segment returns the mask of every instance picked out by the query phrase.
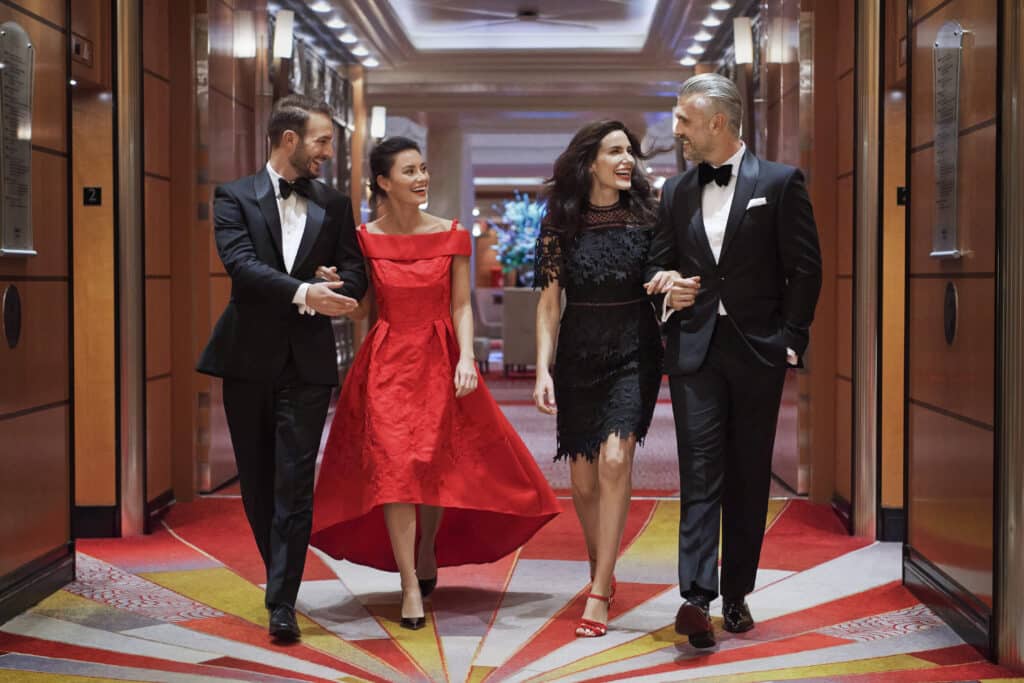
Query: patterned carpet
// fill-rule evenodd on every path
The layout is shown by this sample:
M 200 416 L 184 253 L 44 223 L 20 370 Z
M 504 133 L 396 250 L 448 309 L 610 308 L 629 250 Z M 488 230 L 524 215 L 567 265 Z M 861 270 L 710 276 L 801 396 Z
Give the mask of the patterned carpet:
M 901 586 L 901 546 L 849 538 L 828 507 L 782 498 L 772 500 L 757 590 L 748 599 L 758 627 L 739 637 L 722 632 L 716 649 L 698 652 L 675 634 L 672 626 L 679 599 L 675 583 L 678 475 L 667 389 L 659 403 L 647 444 L 638 453 L 634 472 L 635 492 L 617 571 L 619 586 L 606 638 L 575 639 L 572 632 L 582 611 L 588 576 L 586 553 L 570 500 L 563 499 L 564 512 L 514 555 L 494 564 L 440 570 L 438 590 L 427 600 L 428 627 L 415 633 L 398 627 L 400 600 L 397 576 L 309 553 L 299 603 L 303 642 L 282 647 L 268 638 L 262 588 L 263 568 L 246 523 L 235 484 L 196 502 L 173 506 L 155 534 L 139 538 L 78 541 L 77 580 L 26 613 L 0 626 L 0 681 L 158 681 L 166 683 L 332 681 L 453 681 L 471 683 L 507 681 L 836 681 L 858 683 L 1024 680 L 986 661 Z M 556 489 L 568 489 L 568 468 L 549 459 L 554 446 L 553 419 L 537 413 L 529 400 L 533 380 L 489 377 L 488 384 Z
M 576 640 L 571 633 L 581 611 L 588 572 L 578 526 L 570 507 L 514 556 L 492 565 L 441 570 L 438 589 L 428 601 L 428 627 L 415 633 L 397 627 L 400 600 L 396 576 L 310 555 L 300 597 L 302 643 L 288 646 L 272 645 L 267 636 L 261 589 L 262 569 L 237 497 L 223 496 L 174 506 L 157 533 L 143 538 L 81 541 L 76 582 L 0 628 L 0 681 L 159 681 L 173 683 L 212 681 L 683 681 L 835 681 L 865 683 L 1011 680 L 1009 672 L 985 661 L 900 585 L 900 546 L 867 542 L 845 535 L 829 509 L 798 500 L 773 500 L 757 591 L 748 599 L 759 626 L 741 637 L 723 633 L 715 651 L 696 651 L 676 636 L 671 625 L 679 599 L 673 582 L 678 504 L 670 500 L 634 500 L 618 570 L 619 588 L 607 637 Z

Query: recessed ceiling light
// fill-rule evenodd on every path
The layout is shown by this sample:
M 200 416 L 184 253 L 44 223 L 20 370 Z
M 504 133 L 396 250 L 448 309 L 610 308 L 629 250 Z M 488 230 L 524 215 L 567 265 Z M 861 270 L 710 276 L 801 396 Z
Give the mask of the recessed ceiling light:
M 725 0 L 717 0 L 711 4 L 710 9 L 718 11 L 727 10 L 731 8 L 732 2 Z
M 325 13 L 333 11 L 333 8 L 330 3 L 325 0 L 319 0 L 311 5 L 311 9 L 316 12 L 321 13 Z
M 694 44 L 687 49 L 687 53 L 694 55 L 701 55 L 705 52 L 705 48 L 702 45 Z
M 358 37 L 351 31 L 345 31 L 339 38 L 340 41 L 347 44 L 350 44 L 358 42 Z
M 379 66 L 379 61 L 375 58 L 371 56 L 362 61 L 362 64 L 366 67 L 371 68 Z
M 702 25 L 708 27 L 717 27 L 721 25 L 722 21 L 716 15 L 710 15 L 702 21 Z
M 369 55 L 369 50 L 365 47 L 361 45 L 358 45 L 351 50 L 352 54 L 359 57 L 363 57 Z
M 713 35 L 706 31 L 702 30 L 694 36 L 695 40 L 702 42 L 707 42 L 712 40 Z
M 697 60 L 692 57 L 688 56 L 681 59 L 679 63 L 684 66 L 694 66 L 697 64 Z
M 326 24 L 327 27 L 332 29 L 337 30 L 343 29 L 347 27 L 347 23 L 338 16 L 333 16 Z

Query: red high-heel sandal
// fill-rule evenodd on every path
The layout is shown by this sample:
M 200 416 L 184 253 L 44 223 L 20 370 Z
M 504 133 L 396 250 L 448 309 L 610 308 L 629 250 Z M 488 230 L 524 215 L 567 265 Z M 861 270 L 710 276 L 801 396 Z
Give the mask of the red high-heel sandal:
M 607 631 L 607 624 L 586 618 L 581 618 L 575 631 L 576 637 L 601 637 L 606 635 Z M 586 598 L 602 601 L 610 604 L 610 597 L 589 593 Z
M 617 588 L 617 582 L 614 573 L 611 578 L 610 585 L 610 589 L 609 594 L 607 599 L 609 606 L 613 603 Z M 593 575 L 591 575 L 591 583 L 593 583 Z

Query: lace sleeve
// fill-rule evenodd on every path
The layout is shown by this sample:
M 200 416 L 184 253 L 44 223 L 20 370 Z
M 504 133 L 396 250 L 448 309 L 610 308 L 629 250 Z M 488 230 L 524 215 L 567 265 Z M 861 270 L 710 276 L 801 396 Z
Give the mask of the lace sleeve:
M 554 229 L 545 227 L 541 231 L 537 241 L 535 255 L 535 266 L 534 288 L 543 289 L 553 282 L 560 280 L 562 276 L 563 260 L 562 235 Z

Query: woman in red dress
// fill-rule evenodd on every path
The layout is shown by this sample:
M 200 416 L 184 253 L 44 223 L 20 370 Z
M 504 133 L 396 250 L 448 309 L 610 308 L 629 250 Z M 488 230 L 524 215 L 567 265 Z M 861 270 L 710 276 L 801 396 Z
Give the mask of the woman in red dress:
M 423 599 L 436 585 L 437 567 L 495 561 L 519 547 L 560 511 L 559 504 L 535 461 L 478 377 L 472 350 L 473 324 L 470 302 L 470 235 L 456 223 L 425 214 L 418 207 L 426 201 L 429 176 L 416 142 L 398 137 L 383 141 L 371 152 L 372 191 L 383 202 L 383 217 L 356 230 L 368 266 L 380 316 L 360 348 L 338 400 L 316 487 L 311 544 L 336 558 L 400 573 L 402 592 L 401 626 L 414 629 L 425 625 Z

